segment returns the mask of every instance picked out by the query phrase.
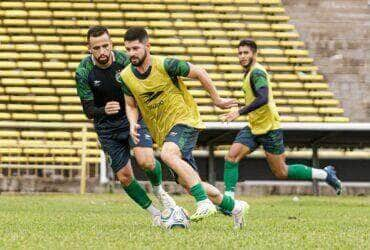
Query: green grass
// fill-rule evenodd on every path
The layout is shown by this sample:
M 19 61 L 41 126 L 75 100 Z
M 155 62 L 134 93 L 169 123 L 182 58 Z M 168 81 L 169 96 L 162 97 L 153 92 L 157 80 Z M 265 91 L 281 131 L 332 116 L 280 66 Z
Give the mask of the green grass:
M 190 230 L 166 230 L 152 227 L 148 213 L 132 203 L 126 196 L 117 194 L 93 195 L 70 195 L 53 194 L 49 195 L 0 195 L 0 249 L 21 248 L 74 249 L 78 248 L 115 249 L 179 249 L 284 249 L 288 248 L 303 249 L 322 248 L 337 249 L 369 249 L 370 243 L 369 233 L 370 229 L 370 197 L 301 197 L 299 202 L 293 202 L 291 197 L 274 196 L 270 197 L 241 197 L 250 203 L 251 208 L 246 227 L 242 230 L 236 231 L 232 229 L 232 218 L 220 214 L 197 223 L 192 223 Z M 176 201 L 191 212 L 195 210 L 194 203 L 192 198 L 188 196 L 175 196 Z

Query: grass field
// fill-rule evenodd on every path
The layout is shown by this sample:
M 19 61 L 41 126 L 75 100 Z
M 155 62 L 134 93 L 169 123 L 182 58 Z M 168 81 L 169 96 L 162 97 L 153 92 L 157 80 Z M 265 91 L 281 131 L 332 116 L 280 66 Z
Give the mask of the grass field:
M 223 249 L 283 249 L 289 248 L 308 249 L 316 248 L 329 249 L 370 249 L 370 197 L 308 197 L 304 196 L 297 202 L 292 201 L 292 197 L 273 196 L 269 197 L 241 197 L 250 203 L 251 207 L 246 228 L 236 231 L 232 229 L 232 219 L 219 214 L 200 222 L 192 224 L 189 230 L 175 230 L 171 231 L 152 227 L 149 215 L 130 201 L 127 196 L 116 194 L 94 195 L 70 195 L 53 194 L 49 195 L 0 195 L 0 249 L 19 248 L 76 249 L 84 248 L 109 249 Z M 195 210 L 192 198 L 188 196 L 175 196 L 176 201 L 191 212 Z

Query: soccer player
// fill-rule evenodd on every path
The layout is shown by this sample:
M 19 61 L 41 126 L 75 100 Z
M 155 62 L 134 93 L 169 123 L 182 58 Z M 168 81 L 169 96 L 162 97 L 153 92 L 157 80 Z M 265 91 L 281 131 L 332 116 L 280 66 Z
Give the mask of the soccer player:
M 129 129 L 129 123 L 125 111 L 124 96 L 117 78 L 122 69 L 126 67 L 129 63 L 128 56 L 124 53 L 112 49 L 112 42 L 106 27 L 96 26 L 89 29 L 87 35 L 87 42 L 89 51 L 91 54 L 82 60 L 76 71 L 76 76 L 77 92 L 81 100 L 84 112 L 88 118 L 94 120 L 94 126 L 103 149 L 108 155 L 111 161 L 111 166 L 126 193 L 139 205 L 151 213 L 155 225 L 159 225 L 160 219 L 160 211 L 154 206 L 144 190 L 135 179 L 130 161 L 130 143 L 133 147 L 133 151 L 138 165 L 144 170 L 152 185 L 154 194 L 160 201 L 164 207 L 172 207 L 176 206 L 175 201 L 162 189 L 162 172 L 160 162 L 154 158 L 152 146 L 153 142 L 151 137 L 142 119 L 139 119 L 140 129 L 140 142 L 134 145 L 130 140 Z
M 283 133 L 280 127 L 279 117 L 274 100 L 268 74 L 262 65 L 256 62 L 257 52 L 257 44 L 252 40 L 245 39 L 240 41 L 238 48 L 238 55 L 240 64 L 244 70 L 244 74 L 242 90 L 245 94 L 245 106 L 237 110 L 227 114 L 221 115 L 221 119 L 229 122 L 234 120 L 241 115 L 248 115 L 249 121 L 249 125 L 242 129 L 236 137 L 228 153 L 225 158 L 224 177 L 225 187 L 225 194 L 234 197 L 235 188 L 238 180 L 238 174 L 239 162 L 247 155 L 251 153 L 260 145 L 262 145 L 269 165 L 275 176 L 280 179 L 289 179 L 310 180 L 314 179 L 326 181 L 335 190 L 338 195 L 341 193 L 341 183 L 338 179 L 333 166 L 328 166 L 323 169 L 319 169 L 311 168 L 302 164 L 298 164 L 286 165 L 285 160 L 283 137 Z
M 233 214 L 235 228 L 241 228 L 243 224 L 243 217 L 249 207 L 245 201 L 237 201 L 229 196 L 223 196 L 220 191 L 210 184 L 201 181 L 192 152 L 196 144 L 199 132 L 204 126 L 201 120 L 197 105 L 183 83 L 180 77 L 187 77 L 199 80 L 210 95 L 215 105 L 223 109 L 238 105 L 236 100 L 220 98 L 206 71 L 186 62 L 176 59 L 151 55 L 148 35 L 145 29 L 140 27 L 130 27 L 124 36 L 124 45 L 132 63 L 121 72 L 122 87 L 125 94 L 126 111 L 130 124 L 130 133 L 136 143 L 140 142 L 140 131 L 141 125 L 138 124 L 138 107 L 141 111 L 143 118 L 154 140 L 162 148 L 161 158 L 173 171 L 177 182 L 181 184 L 197 201 L 197 211 L 190 217 L 194 222 L 214 214 L 217 210 L 214 204 Z

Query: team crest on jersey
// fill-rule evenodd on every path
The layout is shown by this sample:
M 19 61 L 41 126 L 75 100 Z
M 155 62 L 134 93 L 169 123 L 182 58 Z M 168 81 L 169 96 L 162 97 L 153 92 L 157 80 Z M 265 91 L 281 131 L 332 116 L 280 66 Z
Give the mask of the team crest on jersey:
M 149 104 L 150 102 L 154 100 L 161 95 L 164 91 L 159 91 L 155 92 L 146 92 L 140 95 L 144 98 L 145 102 L 145 103 Z
M 121 71 L 119 69 L 117 72 L 116 70 L 115 77 L 116 81 L 120 83 L 122 83 L 120 75 Z

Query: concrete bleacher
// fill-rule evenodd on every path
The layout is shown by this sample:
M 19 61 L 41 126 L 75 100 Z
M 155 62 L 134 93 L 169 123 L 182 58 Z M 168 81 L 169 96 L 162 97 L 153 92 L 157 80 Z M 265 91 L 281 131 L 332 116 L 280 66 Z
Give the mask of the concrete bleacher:
M 236 46 L 241 38 L 254 38 L 260 47 L 258 61 L 265 65 L 271 76 L 274 95 L 283 122 L 348 122 L 348 118 L 344 116 L 339 101 L 335 98 L 323 76 L 315 65 L 299 36 L 294 25 L 290 24 L 280 0 L 181 0 L 159 0 L 153 1 L 131 0 L 101 1 L 92 2 L 56 1 L 22 2 L 0 1 L 0 120 L 18 121 L 73 122 L 87 122 L 76 93 L 74 78 L 74 72 L 80 60 L 86 56 L 85 36 L 89 25 L 104 25 L 108 27 L 116 49 L 123 49 L 123 34 L 128 27 L 138 25 L 147 27 L 151 37 L 152 50 L 154 54 L 174 56 L 204 67 L 209 73 L 221 96 L 242 99 L 241 82 L 242 75 L 236 54 Z M 211 100 L 198 82 L 186 79 L 186 83 L 197 102 L 204 121 L 218 121 L 218 115 L 225 112 L 212 106 Z M 99 151 L 96 136 L 91 129 L 88 135 L 89 154 L 87 161 L 95 165 L 99 163 Z M 21 142 L 25 136 L 23 132 L 8 131 L 0 134 L 0 142 Z M 12 160 L 17 161 L 33 159 L 19 153 L 19 158 L 1 156 L 0 163 Z M 46 131 L 29 131 L 35 141 L 42 137 L 49 138 Z M 77 135 L 67 132 L 63 136 L 73 141 Z M 76 160 L 65 152 L 65 159 Z M 247 117 L 240 117 L 237 121 L 245 121 Z M 14 137 L 8 138 L 11 133 Z

